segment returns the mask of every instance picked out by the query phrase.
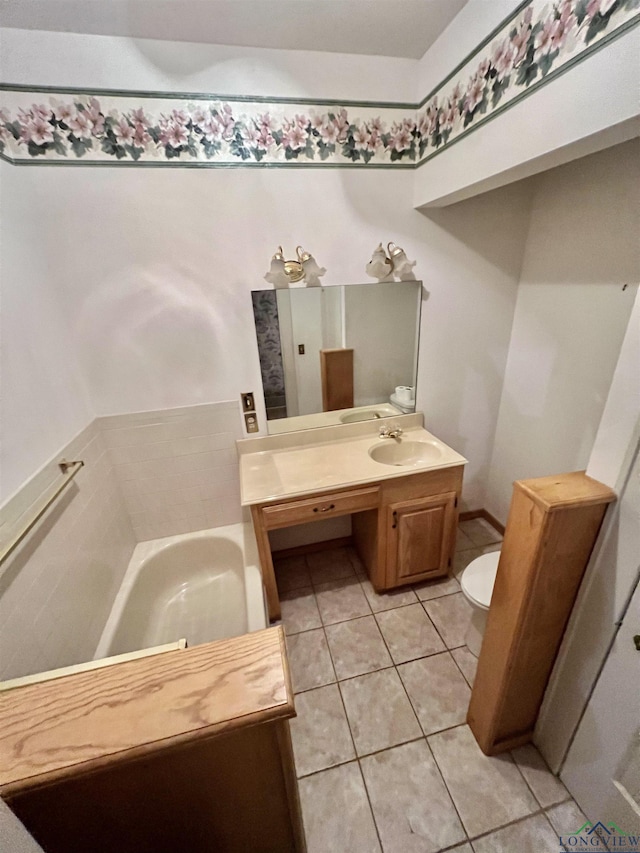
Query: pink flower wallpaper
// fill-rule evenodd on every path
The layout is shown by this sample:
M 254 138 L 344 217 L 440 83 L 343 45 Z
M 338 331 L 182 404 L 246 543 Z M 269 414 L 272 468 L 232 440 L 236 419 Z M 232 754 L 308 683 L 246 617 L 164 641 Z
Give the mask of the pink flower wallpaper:
M 551 4 L 532 0 L 503 25 L 499 32 L 418 107 L 351 103 L 335 106 L 279 101 L 275 99 L 225 99 L 149 93 L 148 97 L 125 93 L 48 91 L 5 85 L 0 93 L 0 155 L 11 162 L 101 163 L 167 165 L 281 165 L 416 166 L 476 127 L 498 110 L 529 93 L 563 67 L 589 54 L 601 40 L 640 22 L 640 0 L 558 0 Z

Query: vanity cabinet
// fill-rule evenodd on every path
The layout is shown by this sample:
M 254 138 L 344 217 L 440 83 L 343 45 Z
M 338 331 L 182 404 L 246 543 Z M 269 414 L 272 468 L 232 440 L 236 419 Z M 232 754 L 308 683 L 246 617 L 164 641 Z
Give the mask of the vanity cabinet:
M 269 537 L 270 530 L 348 514 L 352 516 L 352 533 L 354 545 L 375 589 L 380 592 L 408 584 L 447 575 L 450 569 L 455 548 L 459 497 L 462 486 L 463 465 L 455 465 L 441 469 L 405 474 L 340 490 L 322 491 L 302 497 L 266 501 L 251 506 L 270 618 L 274 620 L 280 617 L 280 606 Z
M 451 556 L 456 525 L 457 497 L 455 491 L 443 494 L 392 503 L 387 507 L 387 539 L 386 572 L 388 586 L 397 586 L 447 575 L 451 562 Z

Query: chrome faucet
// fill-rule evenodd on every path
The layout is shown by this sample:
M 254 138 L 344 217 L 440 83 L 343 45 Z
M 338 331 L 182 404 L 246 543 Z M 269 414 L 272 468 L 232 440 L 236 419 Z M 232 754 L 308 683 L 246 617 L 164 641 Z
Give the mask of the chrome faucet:
M 381 439 L 388 438 L 399 439 L 403 433 L 402 428 L 396 423 L 392 428 L 386 427 L 381 427 L 379 432 L 379 436 Z

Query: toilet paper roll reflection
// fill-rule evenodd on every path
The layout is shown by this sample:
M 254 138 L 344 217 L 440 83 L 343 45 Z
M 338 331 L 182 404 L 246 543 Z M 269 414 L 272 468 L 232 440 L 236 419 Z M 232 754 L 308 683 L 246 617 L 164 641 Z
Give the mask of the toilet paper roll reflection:
M 413 403 L 415 395 L 415 390 L 413 386 L 396 386 L 395 391 L 395 395 L 399 401 L 403 404 L 409 404 Z

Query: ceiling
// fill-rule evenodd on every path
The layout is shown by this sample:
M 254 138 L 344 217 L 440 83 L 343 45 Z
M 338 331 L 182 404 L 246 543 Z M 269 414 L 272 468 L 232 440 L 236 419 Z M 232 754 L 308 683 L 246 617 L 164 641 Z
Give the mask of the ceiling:
M 469 0 L 0 0 L 0 25 L 7 27 L 239 46 L 310 50 L 419 59 Z

